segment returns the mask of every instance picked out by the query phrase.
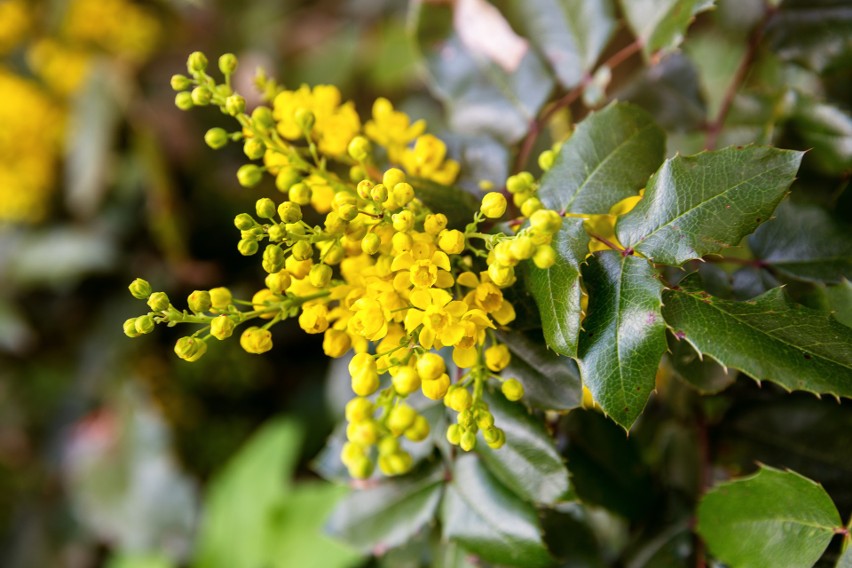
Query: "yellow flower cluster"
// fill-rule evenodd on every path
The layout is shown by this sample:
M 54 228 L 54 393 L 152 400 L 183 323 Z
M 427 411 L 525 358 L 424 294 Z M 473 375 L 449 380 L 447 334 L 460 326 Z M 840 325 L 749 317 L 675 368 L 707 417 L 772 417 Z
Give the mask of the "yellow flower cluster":
M 479 232 L 479 227 L 505 216 L 509 204 L 499 191 L 486 194 L 464 229 L 449 226 L 447 215 L 432 210 L 418 196 L 417 185 L 422 178 L 452 182 L 458 172 L 458 164 L 446 158 L 446 146 L 382 98 L 376 104 L 363 133 L 352 103 L 342 103 L 338 89 L 326 86 L 278 92 L 270 108 L 261 106 L 247 113 L 244 99 L 231 90 L 229 78 L 237 62 L 228 54 L 218 60 L 226 82 L 220 85 L 207 74 L 207 58 L 194 52 L 188 62 L 189 76 L 172 77 L 180 109 L 214 104 L 240 122 L 236 133 L 213 128 L 204 138 L 213 149 L 239 139 L 252 162 L 240 168 L 237 177 L 243 186 L 257 185 L 267 171 L 286 198 L 278 201 L 265 197 L 256 201 L 254 214 L 238 214 L 234 222 L 241 235 L 237 248 L 244 255 L 261 254 L 266 286 L 253 295 L 250 311 L 240 311 L 226 289 L 195 292 L 188 298 L 189 311 L 175 309 L 163 292 L 154 293 L 145 281 L 131 283 L 133 296 L 147 300 L 152 312 L 124 323 L 130 337 L 150 332 L 154 323 L 203 323 L 201 330 L 177 342 L 176 354 L 191 362 L 204 355 L 208 338 L 225 339 L 242 323 L 259 319 L 267 322 L 244 329 L 239 342 L 248 353 L 264 353 L 273 347 L 270 328 L 283 319 L 295 318 L 307 334 L 322 334 L 325 354 L 337 358 L 352 353 L 348 368 L 355 397 L 345 408 L 349 425 L 341 459 L 355 478 L 371 476 L 375 463 L 386 476 L 406 473 L 414 463 L 402 440 L 421 441 L 430 435 L 429 423 L 409 399 L 419 393 L 457 412 L 456 422 L 446 432 L 447 440 L 468 452 L 476 446 L 478 433 L 491 448 L 499 448 L 506 441 L 483 397 L 486 382 L 496 379 L 507 399 L 520 400 L 524 388 L 518 380 L 498 376 L 512 361 L 508 347 L 498 342 L 495 331 L 516 319 L 515 309 L 502 290 L 515 282 L 515 266 L 530 258 L 538 267 L 550 267 L 556 257 L 550 241 L 561 225 L 561 216 L 538 205 L 525 227 L 523 218 L 515 220 L 511 234 Z M 391 167 L 398 158 L 402 168 Z
M 55 165 L 58 157 L 61 128 L 61 112 L 36 84 L 0 67 L 0 91 L 3 95 L 3 102 L 0 106 L 0 205 L 0 222 L 20 221 L 33 222 L 40 220 L 46 213 L 55 178 Z

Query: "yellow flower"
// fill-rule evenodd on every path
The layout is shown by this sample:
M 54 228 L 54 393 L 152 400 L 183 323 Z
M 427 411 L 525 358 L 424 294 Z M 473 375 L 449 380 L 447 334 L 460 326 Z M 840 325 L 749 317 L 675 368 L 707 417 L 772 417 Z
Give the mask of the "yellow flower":
M 319 85 L 313 88 L 304 85 L 295 91 L 283 91 L 276 96 L 273 103 L 273 115 L 278 122 L 277 129 L 282 136 L 290 140 L 297 140 L 303 137 L 302 128 L 296 119 L 297 111 L 310 111 L 315 119 L 311 134 L 321 152 L 333 156 L 341 156 L 346 154 L 349 142 L 360 132 L 360 120 L 351 101 L 341 105 L 341 94 L 335 86 L 327 85 Z
M 426 125 L 425 121 L 419 120 L 412 124 L 409 117 L 405 113 L 394 110 L 392 103 L 384 98 L 379 98 L 374 103 L 372 109 L 372 120 L 368 121 L 364 128 L 366 135 L 378 144 L 387 149 L 389 160 L 393 163 L 400 163 L 405 149 L 410 143 L 424 132 Z
M 412 248 L 412 251 L 404 253 L 394 259 L 391 268 L 398 276 L 402 275 L 403 279 L 407 277 L 410 285 L 419 288 L 428 288 L 434 286 L 441 288 L 450 288 L 455 281 L 449 272 L 451 268 L 448 255 L 442 251 L 435 251 L 429 257 L 424 256 L 429 253 L 427 248 Z
M 324 332 L 329 327 L 328 314 L 328 310 L 325 304 L 312 304 L 304 306 L 298 321 L 301 328 L 306 332 L 310 334 L 316 334 Z
M 459 172 L 459 163 L 453 160 L 445 160 L 447 149 L 445 143 L 430 133 L 417 137 L 414 148 L 407 148 L 402 152 L 401 163 L 408 174 L 428 179 L 446 185 L 453 184 Z
M 388 332 L 388 318 L 382 305 L 379 301 L 371 298 L 361 298 L 353 304 L 352 309 L 354 313 L 349 322 L 348 328 L 350 332 L 361 336 L 371 341 L 377 341 L 383 338 Z
M 428 349 L 436 345 L 436 341 L 442 345 L 450 346 L 459 342 L 464 336 L 465 330 L 459 321 L 467 310 L 467 304 L 461 301 L 453 301 L 451 295 L 444 290 L 436 289 L 415 289 L 410 296 L 410 301 L 414 307 L 408 310 L 405 317 L 405 330 L 410 333 L 422 325 L 419 337 L 420 345 Z
M 246 352 L 254 354 L 260 354 L 269 351 L 272 347 L 271 331 L 254 326 L 245 330 L 242 334 L 240 340 L 240 345 Z

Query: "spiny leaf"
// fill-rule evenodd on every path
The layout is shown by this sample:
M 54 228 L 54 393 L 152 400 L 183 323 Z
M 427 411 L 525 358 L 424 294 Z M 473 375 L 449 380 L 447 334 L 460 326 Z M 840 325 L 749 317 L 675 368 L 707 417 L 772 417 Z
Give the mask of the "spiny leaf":
M 591 257 L 583 276 L 590 294 L 588 314 L 580 337 L 579 352 L 579 365 L 584 385 L 590 389 L 596 401 L 608 415 L 625 429 L 629 428 L 642 411 L 655 384 L 656 371 L 662 355 L 666 348 L 665 327 L 660 312 L 662 286 L 656 276 L 652 267 L 646 260 L 633 256 L 623 256 L 615 251 L 602 251 Z
M 583 226 L 583 220 L 579 218 L 565 218 L 561 229 L 555 236 L 552 244 L 557 256 L 556 264 L 545 270 L 532 268 L 526 281 L 528 288 L 539 307 L 545 339 L 548 346 L 559 354 L 570 357 L 576 357 L 580 329 L 582 292 L 580 281 L 580 265 L 588 252 L 589 238 Z
M 620 0 L 628 24 L 642 45 L 643 54 L 648 58 L 658 52 L 667 53 L 678 47 L 683 40 L 686 31 L 696 15 L 711 8 L 714 4 L 714 0 Z
M 757 380 L 768 380 L 790 389 L 852 398 L 852 330 L 826 314 L 789 302 L 779 288 L 771 290 L 752 300 L 741 302 L 722 300 L 695 289 L 690 278 L 677 290 L 666 290 L 663 294 L 663 316 L 678 338 L 687 340 L 699 351 L 714 358 L 724 366 L 741 370 Z
M 607 44 L 616 26 L 612 0 L 514 0 L 510 4 L 518 14 L 523 32 L 545 56 L 555 71 L 557 78 L 564 87 L 571 88 L 581 83 L 586 75 L 594 66 Z
M 653 261 L 676 266 L 688 261 L 736 244 L 760 224 L 768 219 L 792 183 L 803 153 L 766 147 L 750 146 L 743 148 L 730 147 L 717 151 L 700 153 L 693 156 L 677 156 L 667 160 L 651 178 L 643 198 L 634 209 L 619 219 L 616 228 L 617 237 L 624 246 L 631 247 Z
M 723 562 L 732 566 L 748 566 L 754 568 L 805 568 L 816 563 L 828 545 L 835 531 L 841 524 L 840 516 L 827 493 L 816 483 L 795 473 L 764 467 L 753 476 L 721 484 L 705 495 L 698 508 L 698 532 L 706 542 L 711 553 Z
M 614 102 L 602 110 L 591 114 L 581 122 L 571 137 L 563 144 L 552 168 L 542 176 L 538 196 L 548 208 L 576 213 L 607 214 L 613 205 L 624 198 L 636 195 L 663 160 L 665 149 L 665 134 L 645 111 L 632 104 Z
M 475 455 L 467 454 L 458 458 L 455 463 L 453 481 L 448 486 L 441 513 L 444 537 L 460 544 L 466 549 L 488 561 L 503 565 L 528 567 L 532 568 L 549 566 L 552 560 L 543 542 L 541 529 L 535 509 L 516 496 L 493 477 Z

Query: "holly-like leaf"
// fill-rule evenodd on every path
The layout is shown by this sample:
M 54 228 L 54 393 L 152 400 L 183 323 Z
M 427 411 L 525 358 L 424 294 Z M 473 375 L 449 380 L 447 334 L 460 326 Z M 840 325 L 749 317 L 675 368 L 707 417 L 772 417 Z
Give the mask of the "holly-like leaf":
M 583 226 L 583 220 L 579 218 L 564 218 L 562 228 L 554 237 L 552 244 L 557 256 L 556 264 L 546 270 L 531 268 L 527 280 L 527 286 L 538 306 L 540 312 L 545 339 L 547 346 L 560 354 L 570 357 L 576 357 L 582 311 L 581 302 L 580 266 L 588 252 L 589 238 Z
M 528 567 L 532 568 L 549 566 L 552 560 L 542 540 L 542 532 L 535 509 L 497 481 L 488 471 L 476 455 L 466 454 L 456 459 L 452 482 L 447 487 L 446 495 L 443 501 L 441 515 L 445 538 L 457 542 L 469 551 L 488 561 L 503 565 Z
M 445 472 L 441 464 L 435 463 L 400 478 L 386 479 L 375 487 L 354 492 L 338 504 L 326 527 L 329 533 L 343 540 L 355 548 L 367 552 L 400 546 L 409 540 L 434 518 L 443 490 Z
M 736 380 L 736 372 L 723 367 L 709 357 L 704 357 L 687 342 L 670 339 L 669 344 L 669 358 L 675 375 L 702 394 L 715 394 L 729 387 Z
M 645 185 L 649 177 L 663 161 L 665 150 L 665 134 L 647 112 L 632 104 L 614 102 L 602 110 L 591 114 L 579 124 L 575 132 L 562 146 L 553 166 L 542 177 L 538 195 L 547 208 L 575 213 L 606 214 L 616 202 L 637 194 Z
M 517 13 L 524 33 L 544 55 L 553 68 L 560 83 L 568 89 L 581 83 L 586 75 L 594 66 L 615 30 L 616 24 L 612 0 L 514 0 L 509 4 Z
M 799 204 L 787 200 L 781 203 L 776 211 L 776 218 L 760 227 L 749 239 L 749 244 L 756 257 L 779 272 L 787 276 L 808 281 L 837 283 L 844 279 L 852 278 L 852 227 L 845 227 L 834 221 L 830 215 L 818 206 Z
M 769 380 L 789 390 L 802 390 L 852 398 L 852 330 L 826 314 L 789 302 L 779 287 L 751 300 L 741 302 L 721 300 L 693 288 L 691 282 L 682 282 L 683 289 L 663 292 L 663 316 L 678 338 L 687 340 L 699 351 L 712 357 L 725 366 L 743 371 L 758 381 Z
M 415 3 L 413 17 L 415 38 L 430 76 L 429 85 L 434 94 L 444 102 L 449 115 L 449 121 L 454 130 L 471 134 L 488 134 L 510 144 L 522 138 L 553 88 L 554 81 L 541 59 L 522 38 L 517 37 L 493 6 L 482 0 L 465 0 L 451 5 L 422 2 Z M 459 10 L 465 10 L 477 18 L 464 21 Z M 464 37 L 457 32 L 461 26 L 467 26 Z M 454 9 L 459 23 L 453 27 Z M 492 24 L 492 29 L 483 29 L 484 23 Z M 472 27 L 475 21 L 480 28 Z
M 662 355 L 666 348 L 665 326 L 660 313 L 662 285 L 656 277 L 653 268 L 646 260 L 633 256 L 623 256 L 617 251 L 602 251 L 591 257 L 583 275 L 590 296 L 588 312 L 580 338 L 578 361 L 583 382 L 591 391 L 595 400 L 608 415 L 625 429 L 629 428 L 642 411 L 655 384 L 656 371 Z
M 826 492 L 816 483 L 796 473 L 764 467 L 753 476 L 718 485 L 704 496 L 698 508 L 698 532 L 706 542 L 710 552 L 721 561 L 732 566 L 747 566 L 757 568 L 804 568 L 814 565 L 828 545 L 835 531 L 841 524 L 839 513 Z
M 537 338 L 518 332 L 501 332 L 497 335 L 501 341 L 509 346 L 512 356 L 510 364 L 503 372 L 504 376 L 517 378 L 524 386 L 525 393 L 523 401 L 533 407 L 546 410 L 568 410 L 580 406 L 582 399 L 582 386 L 579 371 L 573 359 L 561 356 L 547 349 L 541 336 Z
M 775 13 L 767 26 L 766 33 L 767 44 L 784 60 L 796 62 L 816 71 L 821 72 L 847 64 L 852 56 L 852 7 L 844 0 L 785 0 L 779 10 Z
M 849 280 L 845 280 L 835 286 L 830 286 L 825 289 L 825 293 L 828 304 L 835 318 L 841 323 L 852 329 L 852 284 Z
M 852 169 L 852 116 L 840 108 L 819 102 L 809 98 L 803 97 L 796 109 L 793 119 L 793 125 L 807 147 L 812 149 L 808 156 L 819 169 L 829 175 L 840 175 Z
M 621 6 L 628 24 L 641 44 L 643 53 L 647 59 L 661 51 L 664 54 L 672 51 L 678 47 L 683 40 L 686 31 L 696 15 L 711 8 L 714 4 L 714 0 L 621 0 Z
M 729 147 L 718 151 L 704 152 L 691 156 L 677 156 L 667 160 L 651 178 L 643 198 L 629 213 L 619 219 L 615 230 L 620 243 L 637 251 L 653 261 L 676 266 L 688 261 L 736 244 L 770 216 L 787 191 L 798 169 L 802 153 L 768 147 L 749 146 L 744 148 Z
M 512 403 L 506 400 L 501 393 L 487 393 L 485 398 L 495 419 L 495 425 L 505 431 L 507 441 L 499 450 L 493 450 L 480 440 L 475 449 L 489 470 L 506 486 L 525 499 L 535 503 L 552 504 L 564 496 L 568 489 L 568 471 L 541 419 L 530 414 L 523 405 Z

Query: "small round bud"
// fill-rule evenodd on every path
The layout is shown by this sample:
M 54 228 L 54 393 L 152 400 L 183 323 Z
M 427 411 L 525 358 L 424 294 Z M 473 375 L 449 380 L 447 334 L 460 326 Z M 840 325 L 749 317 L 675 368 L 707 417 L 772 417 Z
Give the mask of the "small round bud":
M 408 210 L 404 210 L 392 216 L 392 224 L 394 229 L 399 232 L 408 232 L 413 228 L 415 220 L 412 212 Z
M 292 282 L 292 279 L 289 273 L 285 270 L 280 270 L 277 272 L 268 274 L 265 279 L 265 284 L 274 294 L 281 295 L 289 288 Z
M 224 75 L 230 75 L 234 73 L 237 67 L 238 62 L 236 56 L 231 53 L 225 53 L 219 57 L 218 61 L 218 65 L 220 72 Z
M 202 313 L 208 311 L 212 305 L 210 294 L 207 290 L 196 290 L 188 296 L 188 306 L 191 311 L 195 313 Z
M 476 435 L 474 431 L 466 430 L 461 436 L 460 440 L 459 445 L 461 449 L 467 452 L 471 451 L 475 448 L 476 442 Z
M 461 438 L 462 430 L 458 424 L 453 424 L 448 427 L 446 435 L 447 440 L 450 444 L 455 445 L 459 445 Z
M 266 246 L 263 255 L 262 266 L 265 271 L 270 274 L 277 273 L 282 270 L 285 262 L 285 254 L 279 245 L 271 244 Z
M 352 221 L 358 216 L 360 212 L 357 206 L 352 204 L 343 204 L 338 210 L 338 216 L 345 221 Z
M 147 303 L 151 310 L 157 312 L 165 311 L 169 308 L 170 304 L 168 296 L 163 292 L 153 292 L 149 297 Z
M 363 252 L 370 255 L 375 254 L 379 250 L 381 243 L 381 239 L 378 234 L 370 232 L 365 235 L 361 242 L 361 247 Z
M 398 404 L 389 413 L 387 425 L 391 432 L 396 436 L 402 435 L 409 427 L 413 425 L 417 415 L 416 411 L 411 407 L 405 404 Z
M 201 51 L 195 51 L 188 56 L 187 63 L 187 69 L 192 74 L 201 73 L 207 68 L 208 62 L 207 57 Z
M 231 336 L 235 327 L 234 321 L 229 317 L 225 315 L 221 315 L 211 320 L 211 335 L 219 340 L 223 340 Z
M 255 239 L 247 238 L 243 238 L 238 243 L 237 248 L 241 255 L 246 256 L 250 256 L 256 254 L 259 249 L 258 243 Z
M 374 201 L 378 203 L 384 203 L 388 198 L 388 191 L 386 186 L 382 184 L 378 184 L 373 187 L 370 191 L 370 198 Z
M 226 310 L 232 302 L 232 295 L 229 289 L 224 287 L 218 287 L 210 290 L 211 305 L 213 310 L 220 311 Z
M 492 372 L 500 372 L 508 366 L 511 360 L 511 355 L 508 347 L 504 344 L 492 345 L 492 346 L 485 350 L 485 357 L 486 365 Z
M 430 427 L 427 419 L 423 415 L 418 415 L 415 420 L 413 425 L 405 431 L 404 435 L 408 439 L 414 442 L 420 442 L 426 439 L 430 432 Z
M 489 277 L 496 286 L 503 288 L 511 285 L 515 280 L 514 269 L 510 266 L 501 265 L 496 263 L 489 265 L 487 273 Z
M 225 102 L 225 110 L 229 116 L 236 116 L 245 112 L 246 106 L 246 101 L 242 96 L 235 94 L 228 96 Z
M 317 288 L 325 288 L 331 280 L 332 276 L 332 270 L 330 266 L 320 263 L 322 264 L 317 264 L 312 267 L 309 273 L 309 280 L 312 285 Z
M 343 356 L 351 347 L 351 339 L 345 331 L 330 328 L 325 331 L 323 341 L 323 350 L 326 355 L 333 358 L 338 358 Z
M 548 171 L 552 168 L 556 158 L 556 153 L 552 150 L 546 150 L 539 155 L 538 162 L 539 167 L 544 171 Z
M 371 198 L 370 193 L 374 185 L 372 181 L 364 179 L 359 181 L 356 187 L 356 191 L 361 198 L 366 200 Z
M 443 251 L 449 254 L 459 254 L 464 250 L 465 244 L 465 236 L 461 231 L 455 230 L 444 230 L 439 234 L 438 245 Z
M 518 401 L 524 396 L 524 386 L 516 379 L 512 378 L 505 381 L 501 386 L 501 390 L 508 400 L 513 401 Z
M 469 391 L 465 388 L 461 387 L 451 388 L 448 392 L 443 402 L 449 407 L 457 412 L 469 409 L 472 403 L 472 397 Z
M 442 213 L 437 214 L 427 215 L 427 216 L 424 222 L 424 228 L 426 232 L 432 235 L 436 235 L 446 228 L 448 221 L 447 217 Z
M 194 105 L 193 101 L 192 96 L 190 92 L 184 91 L 176 94 L 175 99 L 175 103 L 176 107 L 182 110 L 186 111 L 192 109 Z
M 302 212 L 299 205 L 291 201 L 286 201 L 279 204 L 277 211 L 279 216 L 283 222 L 289 224 L 299 222 L 302 218 Z
M 254 326 L 245 330 L 242 334 L 240 340 L 240 345 L 246 352 L 254 354 L 260 354 L 269 351 L 272 347 L 271 331 L 258 327 Z
M 286 239 L 287 235 L 286 224 L 282 223 L 278 224 L 273 224 L 269 226 L 267 231 L 268 237 L 270 242 L 280 242 Z
M 494 425 L 494 417 L 490 412 L 486 411 L 479 411 L 476 415 L 476 423 L 478 427 L 482 430 L 486 430 L 490 428 Z
M 191 362 L 197 361 L 199 359 L 206 353 L 207 345 L 202 339 L 186 336 L 179 339 L 176 343 L 174 350 L 177 356 L 184 360 Z
M 522 215 L 529 218 L 536 212 L 544 208 L 544 206 L 538 198 L 534 197 L 529 197 L 528 199 L 524 200 L 520 207 Z
M 420 356 L 416 363 L 416 369 L 420 377 L 424 381 L 430 381 L 438 379 L 447 370 L 443 358 L 436 353 L 429 352 Z
M 277 211 L 276 206 L 273 200 L 269 198 L 261 198 L 256 201 L 256 213 L 258 217 L 266 219 L 272 219 L 275 215 Z
M 322 245 L 321 256 L 321 261 L 330 266 L 337 265 L 342 261 L 346 254 L 345 248 L 337 242 L 329 242 Z
M 305 241 L 298 241 L 293 247 L 291 252 L 293 257 L 298 261 L 303 261 L 312 258 L 314 251 L 312 247 L 309 242 Z
M 445 395 L 450 385 L 450 381 L 448 376 L 445 372 L 435 380 L 423 380 L 421 383 L 421 390 L 426 397 L 432 400 L 441 400 Z
M 256 138 L 248 138 L 245 142 L 243 148 L 244 153 L 250 160 L 257 160 L 263 157 L 266 151 L 266 145 L 261 141 Z
M 414 392 L 420 388 L 421 384 L 421 380 L 414 368 L 407 366 L 397 368 L 392 376 L 392 383 L 396 392 L 401 396 L 406 396 Z
M 237 178 L 240 185 L 244 187 L 252 187 L 256 185 L 261 181 L 263 173 L 263 169 L 255 164 L 245 164 L 238 169 Z
M 374 467 L 373 462 L 368 457 L 364 456 L 347 465 L 348 472 L 353 479 L 367 479 L 372 475 Z
M 536 248 L 533 258 L 533 261 L 536 266 L 541 269 L 547 269 L 554 265 L 556 261 L 556 254 L 554 249 L 549 245 L 541 245 Z
M 130 284 L 128 288 L 132 296 L 137 299 L 146 300 L 152 293 L 151 285 L 145 280 L 140 278 L 137 278 Z
M 556 211 L 545 209 L 537 211 L 530 216 L 530 223 L 534 231 L 546 234 L 554 234 L 562 227 L 562 218 Z
M 347 150 L 350 157 L 359 162 L 367 160 L 370 156 L 371 148 L 370 142 L 364 136 L 355 136 L 348 144 Z
M 256 221 L 247 213 L 242 213 L 235 216 L 234 223 L 235 227 L 241 231 L 245 231 L 249 230 L 253 228 L 257 225 Z
M 401 182 L 393 186 L 392 195 L 395 202 L 402 208 L 413 200 L 415 193 L 413 188 L 409 183 Z
M 520 260 L 525 260 L 531 258 L 535 251 L 535 246 L 531 238 L 525 235 L 516 236 L 511 242 L 510 247 L 510 252 L 512 256 Z
M 501 429 L 492 427 L 482 433 L 488 446 L 493 449 L 500 449 L 505 443 L 505 432 Z
M 251 117 L 255 125 L 263 129 L 268 129 L 275 126 L 275 120 L 272 112 L 267 106 L 258 106 L 251 112 Z
M 313 129 L 315 122 L 315 116 L 311 110 L 303 108 L 299 108 L 295 110 L 293 117 L 296 123 L 303 132 L 309 132 Z
M 371 419 L 373 414 L 374 408 L 373 403 L 367 398 L 358 397 L 351 400 L 345 405 L 345 415 L 348 422 L 363 422 Z
M 285 166 L 280 169 L 276 177 L 275 184 L 278 190 L 283 193 L 287 193 L 291 187 L 301 179 L 299 171 L 295 168 Z
M 382 184 L 389 188 L 393 188 L 399 183 L 405 182 L 406 178 L 405 173 L 401 170 L 397 168 L 391 168 L 384 172 L 382 180 Z
M 128 318 L 123 324 L 123 331 L 126 336 L 132 338 L 138 337 L 140 334 L 137 330 L 135 324 L 137 318 Z
M 204 137 L 204 139 L 208 146 L 213 149 L 219 149 L 227 145 L 229 138 L 228 133 L 222 128 L 216 127 L 208 130 Z
M 310 204 L 312 195 L 310 187 L 303 183 L 296 183 L 289 188 L 288 195 L 289 200 L 301 206 Z
M 492 219 L 496 219 L 502 217 L 506 211 L 507 205 L 505 197 L 500 192 L 489 192 L 483 197 L 480 210 L 485 216 Z
M 171 77 L 170 84 L 172 89 L 176 91 L 184 91 L 189 89 L 192 87 L 192 83 L 190 79 L 182 74 L 176 74 Z
M 507 190 L 511 193 L 520 193 L 529 191 L 532 187 L 535 181 L 533 176 L 528 172 L 519 172 L 519 173 L 509 177 L 507 180 L 506 185 Z
M 213 96 L 212 91 L 208 88 L 204 86 L 199 86 L 194 88 L 191 92 L 191 96 L 193 104 L 199 106 L 204 106 L 208 105 L 211 101 Z

